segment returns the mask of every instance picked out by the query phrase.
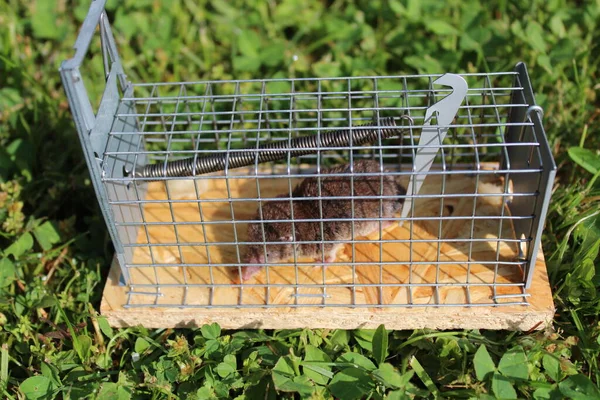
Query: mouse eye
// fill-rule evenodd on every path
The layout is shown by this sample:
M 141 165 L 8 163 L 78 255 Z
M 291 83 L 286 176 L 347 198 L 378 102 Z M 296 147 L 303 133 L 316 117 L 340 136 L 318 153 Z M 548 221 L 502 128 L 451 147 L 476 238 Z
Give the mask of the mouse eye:
M 265 224 L 265 235 L 276 235 L 277 232 L 276 231 L 274 227 L 270 224 Z

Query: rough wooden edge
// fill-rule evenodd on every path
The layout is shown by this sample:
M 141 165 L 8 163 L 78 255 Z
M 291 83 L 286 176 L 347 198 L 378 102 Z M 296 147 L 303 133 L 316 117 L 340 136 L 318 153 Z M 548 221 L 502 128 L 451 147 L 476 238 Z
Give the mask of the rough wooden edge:
M 526 331 L 543 329 L 552 324 L 555 311 L 543 253 L 541 247 L 538 253 L 532 286 L 529 291 L 529 306 L 499 306 L 455 307 L 419 307 L 411 308 L 403 307 L 378 309 L 374 308 L 350 308 L 310 307 L 284 310 L 259 308 L 253 309 L 218 308 L 209 309 L 197 308 L 124 308 L 127 298 L 128 287 L 119 285 L 119 267 L 115 257 L 113 261 L 101 303 L 101 312 L 113 327 L 124 327 L 140 325 L 149 328 L 197 327 L 207 323 L 217 322 L 225 329 L 245 329 L 318 328 L 343 329 L 374 328 L 383 323 L 388 329 L 403 330 L 428 328 L 440 330 L 455 329 L 501 329 Z

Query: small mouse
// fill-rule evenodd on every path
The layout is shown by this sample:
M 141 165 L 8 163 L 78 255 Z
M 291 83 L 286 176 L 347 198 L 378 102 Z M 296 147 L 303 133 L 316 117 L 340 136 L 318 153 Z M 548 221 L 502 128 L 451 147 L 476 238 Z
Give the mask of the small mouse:
M 284 262 L 293 259 L 295 247 L 297 258 L 308 257 L 320 262 L 324 253 L 324 259 L 326 263 L 334 262 L 338 251 L 343 247 L 344 243 L 315 243 L 297 243 L 304 241 L 349 241 L 353 239 L 351 221 L 335 221 L 337 219 L 352 219 L 352 199 L 322 199 L 322 219 L 334 219 L 334 221 L 323 221 L 323 238 L 321 234 L 321 222 L 300 222 L 306 219 L 320 219 L 319 200 L 301 200 L 307 197 L 319 197 L 319 178 L 310 176 L 299 183 L 292 192 L 292 208 L 289 200 L 275 200 L 262 202 L 262 220 L 295 220 L 294 225 L 290 222 L 278 222 L 264 223 L 264 240 L 259 209 L 254 218 L 257 222 L 253 222 L 248 225 L 247 237 L 249 242 L 259 242 L 259 244 L 247 246 L 243 262 L 247 265 L 242 268 L 242 280 L 247 280 L 263 268 L 257 264 Z M 383 194 L 381 190 L 380 162 L 369 160 L 360 160 L 353 163 L 353 173 L 373 173 L 373 175 L 354 175 L 353 196 L 374 197 L 370 199 L 354 199 L 354 218 L 374 218 L 375 220 L 354 222 L 354 238 L 368 236 L 379 230 L 379 217 L 390 218 L 400 211 L 404 202 L 404 198 L 383 199 L 381 208 L 379 196 L 404 196 L 407 190 L 397 182 L 393 176 L 383 176 Z M 334 197 L 351 196 L 351 176 L 327 176 L 331 174 L 351 173 L 350 164 L 345 164 L 321 171 L 321 197 Z M 393 221 L 382 221 L 382 229 L 391 225 Z M 266 245 L 266 259 L 264 241 L 281 243 Z M 289 198 L 287 193 L 276 197 Z

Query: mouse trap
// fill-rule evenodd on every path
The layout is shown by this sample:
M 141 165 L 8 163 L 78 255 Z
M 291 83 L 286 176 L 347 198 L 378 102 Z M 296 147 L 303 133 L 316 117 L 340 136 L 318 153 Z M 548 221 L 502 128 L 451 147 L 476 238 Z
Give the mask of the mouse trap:
M 216 322 L 224 328 L 373 328 L 383 323 L 389 329 L 542 329 L 553 321 L 554 307 L 540 242 L 556 168 L 543 126 L 543 112 L 536 102 L 525 65 L 519 62 L 513 71 L 488 73 L 348 77 L 142 83 L 130 82 L 124 72 L 102 0 L 93 1 L 76 43 L 74 57 L 61 64 L 61 75 L 94 187 L 116 252 L 100 309 L 113 326 L 184 327 Z M 303 256 L 297 250 L 304 241 L 321 245 L 331 219 L 323 218 L 324 195 L 315 196 L 312 222 L 321 228 L 321 235 L 291 241 L 293 256 L 286 260 L 269 260 L 268 247 L 282 244 L 258 239 L 266 254 L 256 275 L 242 280 L 246 248 L 257 241 L 248 237 L 248 228 L 265 202 L 281 199 L 292 204 L 300 200 L 291 193 L 297 184 L 310 177 L 320 181 L 326 168 L 372 159 L 381 167 L 370 176 L 393 177 L 407 192 L 390 196 L 375 193 L 370 199 L 400 201 L 403 207 L 392 216 L 360 214 L 354 206 L 363 198 L 355 193 L 344 198 L 354 204 L 341 218 L 355 226 L 367 220 L 378 221 L 380 229 L 367 236 L 335 239 L 340 245 L 333 262 Z M 94 48 L 104 61 L 106 85 L 97 109 L 93 108 L 80 68 Z M 344 176 L 354 182 L 361 178 L 350 169 Z M 263 231 L 277 221 L 262 221 Z M 283 221 L 293 225 L 299 221 L 292 216 Z

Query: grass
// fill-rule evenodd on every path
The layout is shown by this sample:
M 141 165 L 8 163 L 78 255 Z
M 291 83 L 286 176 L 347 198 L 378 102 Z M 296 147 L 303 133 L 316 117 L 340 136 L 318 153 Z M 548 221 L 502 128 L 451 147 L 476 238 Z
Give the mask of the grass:
M 278 1 L 176 1 L 171 3 L 146 0 L 107 1 L 125 70 L 133 81 L 161 81 L 263 77 L 295 77 L 510 70 L 518 60 L 527 63 L 559 169 L 543 240 L 557 311 L 554 330 L 538 332 L 448 331 L 322 330 L 224 331 L 212 324 L 193 330 L 149 330 L 142 327 L 114 330 L 96 313 L 112 253 L 57 71 L 60 62 L 73 54 L 71 48 L 89 2 L 8 0 L 0 4 L 0 278 L 0 394 L 8 399 L 95 398 L 200 398 L 374 398 L 400 399 L 417 397 L 573 399 L 600 398 L 600 297 L 599 293 L 600 201 L 600 84 L 600 2 L 592 1 L 481 2 L 452 0 L 448 2 L 407 0 L 343 1 L 294 0 Z M 101 63 L 90 60 L 88 88 L 97 97 L 101 92 Z

